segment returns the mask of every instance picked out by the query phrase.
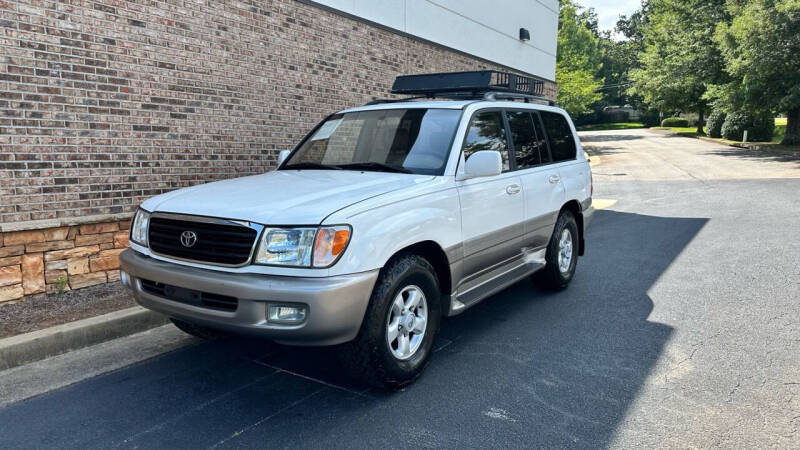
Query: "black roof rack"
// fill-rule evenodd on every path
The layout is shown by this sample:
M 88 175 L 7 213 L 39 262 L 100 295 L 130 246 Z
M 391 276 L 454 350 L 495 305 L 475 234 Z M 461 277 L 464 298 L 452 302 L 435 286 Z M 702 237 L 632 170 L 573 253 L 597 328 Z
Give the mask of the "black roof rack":
M 514 99 L 544 101 L 551 105 L 556 103 L 543 96 L 544 82 L 540 80 L 511 73 L 488 70 L 477 71 L 427 74 L 398 76 L 395 81 L 391 92 L 395 94 L 412 95 L 420 97 L 434 98 L 487 100 Z

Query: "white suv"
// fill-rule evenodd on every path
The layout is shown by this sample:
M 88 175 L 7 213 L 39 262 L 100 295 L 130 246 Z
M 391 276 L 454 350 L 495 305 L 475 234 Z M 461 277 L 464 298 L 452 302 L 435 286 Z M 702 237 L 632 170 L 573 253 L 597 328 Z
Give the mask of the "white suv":
M 280 343 L 300 345 L 343 345 L 344 365 L 366 381 L 386 387 L 401 387 L 416 378 L 429 358 L 440 317 L 455 315 L 521 279 L 532 275 L 543 287 L 564 289 L 574 276 L 577 260 L 584 250 L 584 234 L 592 213 L 592 175 L 569 116 L 560 108 L 498 99 L 504 96 L 491 93 L 479 100 L 386 102 L 342 111 L 327 118 L 306 136 L 292 152 L 282 152 L 278 170 L 264 174 L 194 186 L 151 198 L 141 205 L 131 226 L 131 248 L 121 254 L 122 279 L 142 306 L 164 313 L 182 330 L 205 338 L 226 332 L 263 336 Z

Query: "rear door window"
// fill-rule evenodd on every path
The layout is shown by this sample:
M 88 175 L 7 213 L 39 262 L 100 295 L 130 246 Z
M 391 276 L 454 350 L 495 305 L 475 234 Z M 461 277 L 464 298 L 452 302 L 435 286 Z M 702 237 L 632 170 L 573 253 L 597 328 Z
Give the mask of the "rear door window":
M 520 170 L 542 164 L 540 142 L 536 134 L 534 126 L 534 116 L 529 111 L 507 111 L 507 116 L 513 144 L 514 148 L 514 154 L 517 166 Z
M 541 111 L 540 113 L 547 135 L 550 146 L 550 149 L 554 162 L 558 162 L 572 160 L 576 159 L 576 146 L 574 137 L 571 129 L 565 117 L 561 114 L 545 111 Z
M 542 163 L 548 163 L 552 162 L 548 146 L 547 138 L 543 128 L 541 120 L 537 112 L 532 112 L 532 117 L 534 125 L 534 129 L 536 134 L 540 152 Z
M 465 162 L 474 153 L 478 151 L 489 150 L 499 151 L 502 156 L 504 172 L 510 170 L 508 149 L 503 119 L 500 111 L 487 111 L 475 113 L 471 121 L 463 147 Z

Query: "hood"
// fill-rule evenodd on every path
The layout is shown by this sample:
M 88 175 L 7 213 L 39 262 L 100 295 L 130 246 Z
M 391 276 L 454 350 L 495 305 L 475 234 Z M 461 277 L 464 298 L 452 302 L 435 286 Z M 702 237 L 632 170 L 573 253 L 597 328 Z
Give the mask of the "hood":
M 429 181 L 435 177 L 424 175 L 398 174 L 380 172 L 366 172 L 343 170 L 282 170 L 259 175 L 221 181 L 181 189 L 149 199 L 142 204 L 143 209 L 153 212 L 167 212 L 244 220 L 269 225 L 318 225 L 329 215 L 341 209 L 364 200 Z

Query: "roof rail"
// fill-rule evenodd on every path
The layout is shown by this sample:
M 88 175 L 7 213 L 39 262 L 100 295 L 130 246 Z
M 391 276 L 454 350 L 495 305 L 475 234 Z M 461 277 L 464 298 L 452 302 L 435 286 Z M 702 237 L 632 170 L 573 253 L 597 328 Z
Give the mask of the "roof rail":
M 530 101 L 539 101 L 545 103 L 549 106 L 557 106 L 556 102 L 546 97 L 538 95 L 533 95 L 513 93 L 495 92 L 486 92 L 483 97 L 484 100 L 489 101 L 494 101 L 507 99 L 514 100 L 520 99 L 527 103 Z
M 428 98 L 424 96 L 416 96 L 412 97 L 397 99 L 374 99 L 363 106 L 368 106 L 382 104 L 397 103 L 426 98 Z

